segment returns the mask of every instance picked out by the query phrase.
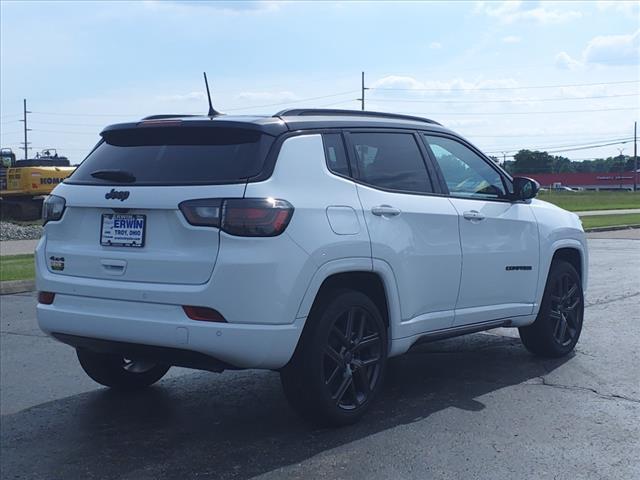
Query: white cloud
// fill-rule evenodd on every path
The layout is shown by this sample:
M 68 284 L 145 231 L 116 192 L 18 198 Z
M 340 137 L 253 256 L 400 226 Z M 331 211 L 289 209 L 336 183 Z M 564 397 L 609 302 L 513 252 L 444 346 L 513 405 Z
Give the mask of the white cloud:
M 431 42 L 429 46 L 430 49 L 438 49 L 442 48 L 442 44 L 434 41 L 435 42 Z
M 272 92 L 266 91 L 261 91 L 257 92 L 253 91 L 245 91 L 238 94 L 236 98 L 241 101 L 262 102 L 270 103 L 271 102 L 289 102 L 298 100 L 298 96 L 289 91 Z
M 496 2 L 480 1 L 476 3 L 475 12 L 481 14 L 496 18 L 502 22 L 508 24 L 520 21 L 531 21 L 543 24 L 556 23 L 560 23 L 575 19 L 582 17 L 582 13 L 575 10 L 564 10 L 547 8 L 546 6 L 537 6 L 533 7 L 528 2 L 524 2 L 520 0 L 507 0 L 500 3 Z
M 557 54 L 555 58 L 555 64 L 558 68 L 570 70 L 574 70 L 582 66 L 581 62 L 573 58 L 567 53 L 563 51 Z
M 502 38 L 502 40 L 504 43 L 513 44 L 518 43 L 521 41 L 521 37 L 517 36 L 509 35 L 511 36 L 506 36 Z
M 379 79 L 372 83 L 370 87 L 374 93 L 376 89 L 401 89 L 401 94 L 405 96 L 412 93 L 417 94 L 438 92 L 451 93 L 467 93 L 479 88 L 501 88 L 505 87 L 510 88 L 519 87 L 518 82 L 511 78 L 497 79 L 486 79 L 475 81 L 468 81 L 461 78 L 457 78 L 447 81 L 422 81 L 410 76 L 403 76 L 391 75 Z M 394 90 L 385 93 L 386 96 Z
M 585 62 L 596 64 L 624 65 L 640 63 L 640 29 L 633 34 L 621 35 L 598 36 L 591 39 L 583 52 L 583 57 Z
M 597 36 L 593 38 L 588 42 L 581 55 L 580 59 L 576 59 L 572 57 L 566 52 L 561 52 L 556 55 L 555 59 L 555 63 L 558 68 L 573 70 L 584 65 L 632 65 L 640 63 L 640 30 L 632 34 Z
M 194 92 L 190 92 L 183 94 L 163 95 L 156 97 L 160 101 L 170 101 L 177 102 L 197 100 L 202 100 L 207 98 L 204 92 L 196 91 L 192 91 Z
M 633 15 L 637 15 L 640 8 L 640 3 L 636 0 L 617 1 L 615 0 L 597 0 L 596 5 L 597 9 L 601 11 L 606 11 L 611 10 L 631 16 Z
M 278 1 L 262 0 L 231 1 L 225 0 L 213 1 L 191 0 L 145 0 L 141 3 L 147 8 L 153 10 L 171 10 L 175 12 L 184 12 L 195 8 L 210 9 L 229 14 L 252 13 L 258 13 L 278 10 L 283 2 Z

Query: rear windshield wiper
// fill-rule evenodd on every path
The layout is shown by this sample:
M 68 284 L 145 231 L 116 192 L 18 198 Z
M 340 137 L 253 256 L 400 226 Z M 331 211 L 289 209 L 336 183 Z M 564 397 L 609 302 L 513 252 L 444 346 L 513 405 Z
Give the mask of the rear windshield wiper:
M 136 181 L 136 177 L 132 173 L 122 170 L 115 169 L 111 170 L 103 169 L 105 170 L 96 170 L 90 174 L 92 177 L 104 180 L 117 182 L 122 183 L 132 183 Z

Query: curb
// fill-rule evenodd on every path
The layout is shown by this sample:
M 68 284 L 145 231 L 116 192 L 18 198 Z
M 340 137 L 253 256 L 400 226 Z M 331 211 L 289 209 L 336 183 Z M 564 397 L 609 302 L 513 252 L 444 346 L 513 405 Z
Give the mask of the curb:
M 0 281 L 0 295 L 5 295 L 18 293 L 29 292 L 35 290 L 35 280 L 18 280 L 16 281 Z
M 585 233 L 596 232 L 601 232 L 614 231 L 632 229 L 636 229 L 640 228 L 640 224 L 633 224 L 631 225 L 623 225 L 604 227 L 596 227 L 585 229 Z

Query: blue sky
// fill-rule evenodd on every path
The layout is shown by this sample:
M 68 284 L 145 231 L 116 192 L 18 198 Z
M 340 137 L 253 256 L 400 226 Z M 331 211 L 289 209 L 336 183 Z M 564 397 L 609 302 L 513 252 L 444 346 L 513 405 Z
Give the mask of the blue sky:
M 29 101 L 32 147 L 55 147 L 78 162 L 96 141 L 102 126 L 155 113 L 206 112 L 201 71 L 206 70 L 213 85 L 215 108 L 227 113 L 273 113 L 288 106 L 359 108 L 360 71 L 366 71 L 367 109 L 427 115 L 463 134 L 488 153 L 527 148 L 557 149 L 629 138 L 640 113 L 640 2 L 343 2 L 222 2 L 178 1 L 104 2 L 0 2 L 1 34 L 0 102 L 2 119 L 0 142 L 16 150 L 22 138 L 20 118 L 23 97 Z M 563 153 L 576 159 L 632 152 L 632 143 Z

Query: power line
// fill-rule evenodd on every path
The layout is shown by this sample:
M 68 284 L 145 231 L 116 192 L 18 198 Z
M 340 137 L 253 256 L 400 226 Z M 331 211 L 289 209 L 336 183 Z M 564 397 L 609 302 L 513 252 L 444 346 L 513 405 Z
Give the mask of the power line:
M 410 103 L 423 103 L 446 104 L 454 103 L 459 104 L 469 104 L 500 103 L 522 103 L 537 102 L 560 101 L 572 101 L 592 99 L 597 99 L 639 96 L 636 92 L 631 94 L 620 94 L 582 97 L 558 98 L 541 98 L 519 99 L 509 99 L 469 100 L 424 100 L 419 99 L 415 100 L 407 99 L 372 99 L 371 102 L 387 102 Z
M 53 125 L 70 126 L 91 127 L 95 127 L 104 128 L 105 124 L 104 123 L 100 124 L 73 123 L 59 122 L 52 122 L 36 120 L 37 121 L 32 121 L 31 124 L 44 125 Z
M 592 137 L 595 135 L 592 133 L 565 133 L 561 134 L 547 133 L 525 134 L 514 134 L 492 135 L 476 134 L 470 133 L 466 133 L 466 136 L 470 137 L 479 138 L 506 138 L 537 137 L 568 137 L 566 136 L 576 137 L 580 136 L 585 137 Z M 623 135 L 625 132 L 597 132 L 602 134 Z
M 280 106 L 309 101 L 335 97 L 350 94 L 356 93 L 358 91 L 353 90 L 345 92 L 332 94 L 314 97 L 310 97 L 301 99 L 275 103 L 259 105 L 250 106 L 230 109 L 226 109 L 226 111 L 236 111 L 267 107 L 276 106 Z
M 559 153 L 575 151 L 586 150 L 604 147 L 608 146 L 624 144 L 629 143 L 633 141 L 633 139 L 628 140 L 610 143 L 580 147 L 563 149 L 548 149 L 550 150 L 542 149 L 538 149 L 538 151 L 543 151 L 550 154 L 555 153 Z M 516 155 L 506 155 L 506 158 L 514 158 Z M 528 150 L 523 148 L 519 150 Z M 502 152 L 493 152 L 496 153 L 503 153 Z
M 283 106 L 317 100 L 336 97 L 344 95 L 350 95 L 358 92 L 356 90 L 352 90 L 350 91 L 342 92 L 319 96 L 302 98 L 288 101 L 242 107 L 227 109 L 224 110 L 230 112 L 245 110 L 255 109 L 274 106 Z M 111 113 L 107 114 L 87 113 L 57 112 L 37 111 L 32 111 L 33 114 L 49 116 L 67 116 L 90 117 L 127 117 L 125 116 L 136 117 L 142 116 L 145 114 L 137 113 Z M 187 112 L 184 114 L 196 114 L 200 112 Z
M 495 115 L 520 115 L 543 114 L 553 114 L 576 113 L 601 112 L 608 111 L 619 111 L 640 110 L 640 107 L 621 107 L 619 108 L 605 108 L 599 109 L 577 110 L 544 111 L 505 112 L 431 112 L 427 113 L 421 112 L 406 112 L 406 114 L 423 116 L 444 115 L 488 115 L 486 116 Z
M 84 132 L 68 131 L 54 130 L 32 129 L 32 131 L 38 132 L 49 133 L 70 134 L 86 135 L 90 135 L 96 137 L 98 136 L 98 134 L 94 132 Z
M 458 88 L 404 88 L 382 87 L 369 87 L 370 90 L 393 91 L 432 91 L 436 92 L 463 91 L 488 91 L 511 90 L 538 89 L 588 86 L 611 85 L 639 83 L 640 80 L 630 80 L 628 81 L 606 82 L 585 83 L 577 84 L 567 84 L 545 85 L 532 86 L 510 87 L 492 87 L 470 88 L 466 89 Z
M 603 147 L 628 143 L 634 141 L 631 139 L 622 141 L 597 145 L 588 146 L 582 147 L 572 148 L 556 150 L 549 150 L 548 153 L 556 153 L 573 151 L 586 150 L 590 149 Z
M 582 147 L 604 142 L 616 142 L 614 144 L 618 144 L 619 142 L 623 142 L 630 141 L 632 137 L 623 137 L 621 138 L 614 138 L 594 140 L 587 142 L 575 144 L 548 145 L 543 147 L 537 146 L 527 147 L 527 149 L 541 149 L 545 150 L 552 149 L 578 147 Z M 495 153 L 512 152 L 521 150 L 523 148 L 515 148 L 511 149 L 505 148 L 499 148 L 501 149 L 490 151 L 484 153 Z

